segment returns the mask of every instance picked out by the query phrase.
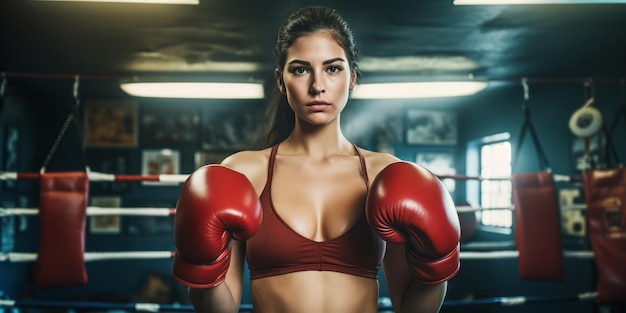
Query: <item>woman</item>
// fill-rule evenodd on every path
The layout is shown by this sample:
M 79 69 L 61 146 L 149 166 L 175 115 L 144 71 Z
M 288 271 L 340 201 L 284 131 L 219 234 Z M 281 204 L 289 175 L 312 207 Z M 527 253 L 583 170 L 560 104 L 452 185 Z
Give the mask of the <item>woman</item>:
M 395 312 L 438 312 L 446 292 L 446 282 L 451 276 L 447 272 L 444 278 L 424 283 L 414 278 L 409 259 L 421 258 L 428 253 L 405 253 L 405 244 L 385 242 L 369 227 L 364 208 L 373 178 L 389 165 L 400 161 L 390 154 L 371 152 L 356 147 L 341 133 L 340 116 L 357 81 L 359 56 L 349 26 L 334 10 L 321 7 L 305 7 L 294 12 L 279 29 L 275 50 L 277 65 L 275 72 L 277 90 L 268 109 L 271 123 L 267 133 L 267 148 L 259 151 L 242 151 L 227 158 L 222 164 L 228 171 L 213 175 L 220 168 L 210 167 L 192 175 L 181 192 L 175 226 L 177 250 L 173 272 L 177 279 L 188 286 L 190 298 L 197 312 L 238 312 L 242 291 L 244 262 L 247 256 L 251 277 L 250 285 L 255 312 L 287 313 L 308 312 L 376 312 L 378 297 L 377 271 L 382 261 Z M 198 251 L 197 231 L 203 232 L 205 224 L 216 225 L 212 221 L 198 222 L 197 214 L 205 214 L 209 196 L 196 191 L 211 188 L 219 195 L 229 194 L 218 202 L 230 213 L 233 206 L 245 206 L 239 213 L 229 215 L 223 232 L 216 231 L 210 245 L 217 241 L 216 249 L 210 258 Z M 229 203 L 241 199 L 256 198 L 260 194 L 260 203 Z M 240 180 L 229 171 L 243 174 L 248 181 Z M 211 278 L 205 278 L 206 266 L 210 267 Z M 229 241 L 231 233 L 238 240 Z M 213 179 L 223 183 L 206 182 Z M 262 214 L 256 211 L 262 206 Z M 202 223 L 196 227 L 189 224 Z

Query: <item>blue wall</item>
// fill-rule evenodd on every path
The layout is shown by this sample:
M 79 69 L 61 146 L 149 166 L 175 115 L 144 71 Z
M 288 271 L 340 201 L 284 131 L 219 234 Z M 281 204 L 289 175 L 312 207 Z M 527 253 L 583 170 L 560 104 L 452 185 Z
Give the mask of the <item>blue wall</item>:
M 454 153 L 456 173 L 463 174 L 467 172 L 466 151 L 468 143 L 486 136 L 509 132 L 514 146 L 523 120 L 521 85 L 514 83 L 495 83 L 488 89 L 472 97 L 441 99 L 374 101 L 352 100 L 342 117 L 346 134 L 359 145 L 371 149 L 377 149 L 377 133 L 387 132 L 395 154 L 402 159 L 414 161 L 417 153 L 425 151 L 441 151 Z M 33 263 L 16 263 L 0 262 L 0 288 L 16 299 L 26 292 L 40 299 L 87 299 L 105 295 L 132 300 L 146 275 L 153 272 L 170 275 L 171 259 L 148 260 L 100 261 L 87 263 L 89 282 L 86 286 L 52 289 L 36 289 L 31 280 Z M 450 283 L 448 299 L 458 299 L 529 295 L 548 295 L 568 294 L 594 290 L 594 263 L 588 259 L 566 259 L 564 282 L 535 282 L 518 279 L 516 259 L 499 260 L 463 260 L 461 272 Z M 27 88 L 9 89 L 2 114 L 2 126 L 18 127 L 20 134 L 20 159 L 18 172 L 35 172 L 39 170 L 68 112 L 68 99 L 35 93 Z M 570 115 L 584 103 L 582 84 L 566 83 L 530 84 L 529 106 L 533 122 L 554 173 L 575 176 L 581 174 L 573 168 L 572 143 L 575 139 L 567 127 Z M 125 161 L 125 173 L 141 174 L 141 150 L 148 148 L 171 148 L 181 151 L 181 173 L 189 173 L 195 168 L 194 153 L 203 148 L 197 144 L 140 145 L 133 148 L 83 148 L 80 136 L 70 127 L 49 167 L 49 171 L 81 170 L 103 156 L 122 156 Z M 155 233 L 133 232 L 130 227 L 139 221 L 123 217 L 121 234 L 106 235 L 86 233 L 86 251 L 174 251 L 173 237 L 167 230 L 174 218 L 164 217 L 155 222 L 165 230 Z M 456 114 L 458 118 L 458 141 L 456 145 L 406 145 L 403 125 L 408 109 L 439 110 Z M 115 194 L 122 197 L 122 207 L 174 207 L 180 186 L 146 186 L 139 183 L 97 185 L 92 184 L 93 195 Z M 226 102 L 204 101 L 162 101 L 138 100 L 141 109 L 150 106 L 174 107 L 179 110 L 215 111 L 238 110 L 254 111 L 264 107 L 263 101 Z M 12 227 L 14 241 L 13 252 L 31 252 L 37 250 L 38 226 L 36 217 L 12 219 L 2 226 L 3 232 Z M 1 187 L 2 207 L 36 207 L 38 186 L 35 182 L 19 181 L 14 189 Z M 617 111 L 620 102 L 619 85 L 598 84 L 595 91 L 596 106 L 610 121 Z M 538 311 L 591 312 L 593 303 L 562 303 L 558 304 L 537 304 L 532 307 Z M 519 171 L 540 171 L 535 151 L 527 135 L 519 161 Z M 621 157 L 626 157 L 625 123 L 619 126 L 613 139 Z M 472 239 L 512 241 L 512 235 L 478 232 Z M 453 196 L 456 202 L 464 202 L 467 198 L 465 183 L 458 180 Z M 585 240 L 564 238 L 564 244 L 570 249 L 589 249 Z M 499 312 L 497 308 L 480 308 L 481 312 Z M 186 302 L 182 286 L 176 285 L 182 296 L 181 301 Z M 386 295 L 386 288 L 382 280 L 381 295 Z M 244 302 L 251 302 L 246 292 Z M 515 307 L 505 312 L 517 312 Z

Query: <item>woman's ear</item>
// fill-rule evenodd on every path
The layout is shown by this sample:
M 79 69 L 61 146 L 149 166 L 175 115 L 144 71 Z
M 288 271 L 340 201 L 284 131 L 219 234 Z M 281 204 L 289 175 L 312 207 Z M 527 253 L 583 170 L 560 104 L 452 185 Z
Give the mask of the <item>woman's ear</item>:
M 357 75 L 355 71 L 352 71 L 351 75 L 350 80 L 349 90 L 353 90 L 355 88 L 357 77 Z
M 279 90 L 282 94 L 286 94 L 286 90 L 283 78 L 282 77 L 282 73 L 277 67 L 275 70 L 275 78 L 277 86 Z

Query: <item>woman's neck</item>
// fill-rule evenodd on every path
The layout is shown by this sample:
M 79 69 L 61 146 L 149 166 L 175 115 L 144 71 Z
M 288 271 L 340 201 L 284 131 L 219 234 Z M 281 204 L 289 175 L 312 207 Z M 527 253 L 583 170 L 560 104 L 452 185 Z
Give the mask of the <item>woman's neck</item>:
M 325 158 L 334 155 L 352 155 L 354 152 L 352 145 L 342 133 L 338 123 L 332 123 L 321 126 L 303 126 L 296 122 L 294 129 L 287 139 L 281 143 L 281 147 L 284 153 L 289 154 L 305 154 L 315 158 Z

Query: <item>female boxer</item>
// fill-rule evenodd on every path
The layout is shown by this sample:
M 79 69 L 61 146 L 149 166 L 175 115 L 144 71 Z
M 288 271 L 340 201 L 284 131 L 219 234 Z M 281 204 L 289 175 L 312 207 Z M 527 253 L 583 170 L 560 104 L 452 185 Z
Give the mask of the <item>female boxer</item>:
M 276 66 L 276 90 L 268 107 L 267 148 L 257 151 L 242 151 L 227 158 L 222 164 L 203 167 L 194 172 L 183 186 L 178 202 L 175 226 L 176 250 L 172 274 L 189 288 L 189 296 L 197 312 L 237 312 L 242 294 L 244 261 L 248 262 L 254 313 L 340 312 L 369 313 L 377 311 L 379 266 L 382 262 L 395 312 L 438 312 L 446 293 L 446 282 L 458 272 L 458 219 L 444 187 L 427 171 L 387 154 L 367 151 L 355 146 L 341 132 L 340 117 L 359 75 L 357 63 L 359 57 L 350 27 L 335 10 L 321 7 L 306 7 L 293 12 L 280 28 L 275 46 Z

